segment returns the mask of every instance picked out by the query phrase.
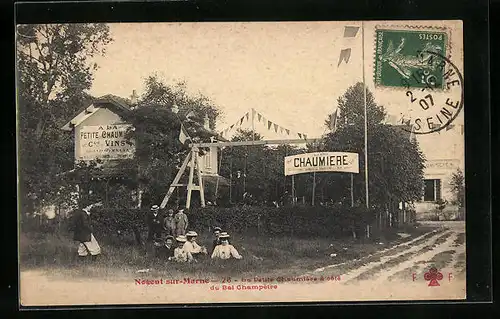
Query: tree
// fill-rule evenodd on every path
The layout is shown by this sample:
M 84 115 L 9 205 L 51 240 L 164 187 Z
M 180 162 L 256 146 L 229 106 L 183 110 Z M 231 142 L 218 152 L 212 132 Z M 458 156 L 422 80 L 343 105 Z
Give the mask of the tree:
M 135 158 L 121 163 L 119 169 L 136 169 L 137 173 L 136 183 L 140 191 L 144 191 L 144 205 L 157 204 L 162 200 L 184 159 L 190 150 L 178 140 L 182 122 L 192 142 L 209 142 L 214 133 L 205 129 L 203 125 L 205 114 L 214 125 L 215 119 L 222 114 L 216 106 L 204 95 L 193 96 L 189 94 L 185 83 L 178 83 L 173 86 L 166 85 L 154 74 L 145 80 L 145 92 L 137 103 L 137 107 L 131 112 L 123 115 L 125 121 L 133 125 L 134 129 L 128 133 L 128 138 L 133 139 L 136 145 Z M 174 104 L 179 108 L 178 114 L 171 111 Z M 200 150 L 201 154 L 206 150 Z
M 21 25 L 17 27 L 17 56 L 18 120 L 19 124 L 18 135 L 20 161 L 19 166 L 20 190 L 23 195 L 23 204 L 31 205 L 30 210 L 36 209 L 43 200 L 48 201 L 53 200 L 57 190 L 55 175 L 73 167 L 72 138 L 66 134 L 61 134 L 60 127 L 81 107 L 88 104 L 92 99 L 84 90 L 89 89 L 92 82 L 92 75 L 98 66 L 90 60 L 95 55 L 105 53 L 105 47 L 111 40 L 108 26 L 104 24 L 53 24 L 51 25 Z
M 416 141 L 411 141 L 409 133 L 399 127 L 382 124 L 385 114 L 384 107 L 376 104 L 372 93 L 367 90 L 368 140 L 368 158 L 370 202 L 371 206 L 387 207 L 394 207 L 400 202 L 410 202 L 420 199 L 423 189 L 423 183 L 424 157 Z M 325 151 L 342 151 L 359 153 L 360 163 L 360 173 L 354 175 L 354 188 L 355 200 L 365 199 L 364 148 L 364 117 L 363 84 L 359 83 L 347 90 L 345 94 L 338 99 L 339 111 L 338 128 L 336 132 L 327 134 L 321 147 Z M 349 196 L 350 178 L 349 174 L 337 174 L 331 178 L 335 180 L 328 193 L 337 195 L 337 199 Z
M 37 142 L 43 137 L 45 127 L 50 119 L 54 120 L 58 117 L 66 114 L 56 114 L 51 102 L 55 100 L 66 101 L 73 96 L 82 94 L 84 90 L 89 89 L 92 83 L 92 74 L 97 68 L 97 64 L 90 62 L 90 58 L 97 54 L 104 54 L 106 45 L 111 41 L 109 34 L 109 27 L 105 24 L 57 24 L 49 25 L 18 25 L 17 40 L 18 78 L 23 94 L 37 106 L 30 114 L 37 118 L 35 136 Z M 60 112 L 65 110 L 56 110 Z
M 214 131 L 216 120 L 222 116 L 220 109 L 207 97 L 201 93 L 195 96 L 188 92 L 187 82 L 180 81 L 172 85 L 167 85 L 157 74 L 153 74 L 145 79 L 145 90 L 138 103 L 138 107 L 155 105 L 161 107 L 171 108 L 174 104 L 178 106 L 180 115 L 185 116 L 192 111 L 196 117 L 192 118 L 202 124 L 206 115 L 208 116 L 210 129 Z
M 225 147 L 221 153 L 222 158 L 221 161 L 220 174 L 231 180 L 232 184 L 232 202 L 241 202 L 244 192 L 251 194 L 254 200 L 261 203 L 265 201 L 279 201 L 287 189 L 290 194 L 291 181 L 290 177 L 284 177 L 284 157 L 298 153 L 297 148 L 287 145 L 280 145 L 276 147 L 271 147 L 263 145 L 253 145 L 249 146 Z M 232 141 L 243 141 L 262 140 L 262 136 L 249 130 L 238 129 L 237 134 L 233 136 Z
M 462 170 L 461 169 L 457 169 L 452 175 L 451 179 L 450 184 L 451 187 L 455 197 L 455 204 L 460 208 L 464 208 L 465 206 L 465 178 Z

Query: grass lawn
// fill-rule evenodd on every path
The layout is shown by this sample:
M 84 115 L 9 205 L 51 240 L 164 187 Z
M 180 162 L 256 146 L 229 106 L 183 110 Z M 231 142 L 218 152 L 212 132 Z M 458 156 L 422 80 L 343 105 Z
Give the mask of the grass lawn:
M 421 226 L 417 228 L 409 227 L 403 230 L 391 229 L 379 234 L 374 233 L 371 239 L 332 239 L 326 238 L 304 239 L 288 237 L 279 237 L 273 238 L 232 234 L 231 242 L 243 256 L 243 260 L 215 261 L 208 258 L 197 263 L 185 264 L 170 262 L 149 257 L 144 247 L 133 245 L 130 238 L 104 240 L 100 234 L 94 234 L 101 245 L 102 253 L 97 261 L 83 263 L 76 258 L 76 243 L 71 240 L 70 234 L 20 233 L 20 258 L 21 270 L 30 269 L 47 270 L 47 274 L 57 274 L 57 276 L 70 276 L 75 279 L 81 278 L 86 280 L 90 278 L 114 280 L 137 278 L 184 278 L 184 277 L 217 279 L 225 276 L 242 278 L 258 276 L 263 277 L 288 277 L 301 275 L 318 268 L 363 257 L 389 247 L 413 239 L 434 229 Z M 209 234 L 200 233 L 198 242 L 202 245 L 210 245 L 212 239 Z M 395 233 L 404 231 L 412 236 L 402 239 Z M 136 273 L 142 269 L 151 269 L 146 273 Z M 335 258 L 330 256 L 336 254 Z

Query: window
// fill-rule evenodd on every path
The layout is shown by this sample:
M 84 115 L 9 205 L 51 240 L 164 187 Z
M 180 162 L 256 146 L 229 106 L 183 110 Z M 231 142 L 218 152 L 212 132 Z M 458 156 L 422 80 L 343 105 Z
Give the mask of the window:
M 211 152 L 209 151 L 208 150 L 204 156 L 204 166 L 206 169 L 210 169 L 211 167 Z
M 424 181 L 424 201 L 437 201 L 441 199 L 441 180 L 439 179 L 427 179 L 425 180 Z

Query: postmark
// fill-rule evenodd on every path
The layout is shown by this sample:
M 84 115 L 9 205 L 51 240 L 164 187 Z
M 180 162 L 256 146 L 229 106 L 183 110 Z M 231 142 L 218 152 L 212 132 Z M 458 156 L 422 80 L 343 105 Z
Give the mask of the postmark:
M 427 64 L 436 65 L 436 70 L 442 74 L 442 77 L 438 78 L 424 65 L 419 68 L 415 68 L 411 74 L 410 78 L 401 77 L 400 82 L 406 89 L 405 95 L 408 99 L 409 108 L 412 112 L 412 116 L 401 118 L 401 124 L 407 124 L 403 129 L 416 134 L 429 134 L 434 132 L 438 132 L 448 127 L 460 113 L 463 107 L 464 103 L 463 76 L 457 66 L 444 56 L 435 52 L 416 50 L 415 55 L 419 60 L 426 61 Z
M 433 54 L 439 54 L 445 57 L 447 53 L 448 33 L 441 31 L 426 31 L 377 29 L 376 34 L 374 78 L 376 86 L 391 87 L 405 87 L 401 80 L 402 79 L 410 80 L 417 70 L 422 70 L 435 79 L 434 87 L 442 87 L 443 83 L 443 70 L 439 68 L 439 63 L 436 59 L 432 59 Z M 420 81 L 412 82 L 412 87 L 420 88 L 427 86 Z M 420 52 L 416 56 L 415 52 Z

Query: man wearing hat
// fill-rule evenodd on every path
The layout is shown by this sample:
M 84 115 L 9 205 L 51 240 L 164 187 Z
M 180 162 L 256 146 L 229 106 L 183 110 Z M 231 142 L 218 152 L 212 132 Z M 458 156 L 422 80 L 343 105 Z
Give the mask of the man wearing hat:
M 173 260 L 179 262 L 189 262 L 193 260 L 193 259 L 192 255 L 188 252 L 185 251 L 183 247 L 187 240 L 185 236 L 181 235 L 176 238 L 177 243 L 177 247 L 174 250 L 174 256 L 169 258 L 169 260 Z
M 222 259 L 224 260 L 229 259 L 232 257 L 236 259 L 242 259 L 242 257 L 234 247 L 233 245 L 229 244 L 229 239 L 230 237 L 228 233 L 222 232 L 219 237 L 221 244 L 215 247 L 215 248 L 211 256 L 212 259 Z
M 194 231 L 190 231 L 186 233 L 187 242 L 184 245 L 184 249 L 185 251 L 190 253 L 194 258 L 199 257 L 206 255 L 207 255 L 207 251 L 206 248 L 201 246 L 196 242 L 198 234 Z
M 174 216 L 174 211 L 173 209 L 169 209 L 167 213 L 167 215 L 164 219 L 163 223 L 163 227 L 166 232 L 167 235 L 169 235 L 173 236 L 177 233 L 175 233 L 176 227 Z
M 211 252 L 213 252 L 214 251 L 216 246 L 220 244 L 220 242 L 219 237 L 222 230 L 220 227 L 214 227 L 214 230 L 213 230 L 215 238 L 213 241 L 212 247 L 211 248 Z
M 167 235 L 164 242 L 162 244 L 158 249 L 157 252 L 157 256 L 162 259 L 165 259 L 170 260 L 172 256 L 173 258 L 174 256 L 174 249 L 175 251 L 174 242 L 175 238 L 171 235 Z
M 175 222 L 175 234 L 176 236 L 185 235 L 188 225 L 188 218 L 186 214 L 184 213 L 184 209 L 179 209 L 178 213 L 176 214 L 174 218 Z
M 159 206 L 157 205 L 153 205 L 150 211 L 147 216 L 148 237 L 148 241 L 150 242 L 161 238 L 162 228 L 162 221 L 161 217 L 159 213 Z

